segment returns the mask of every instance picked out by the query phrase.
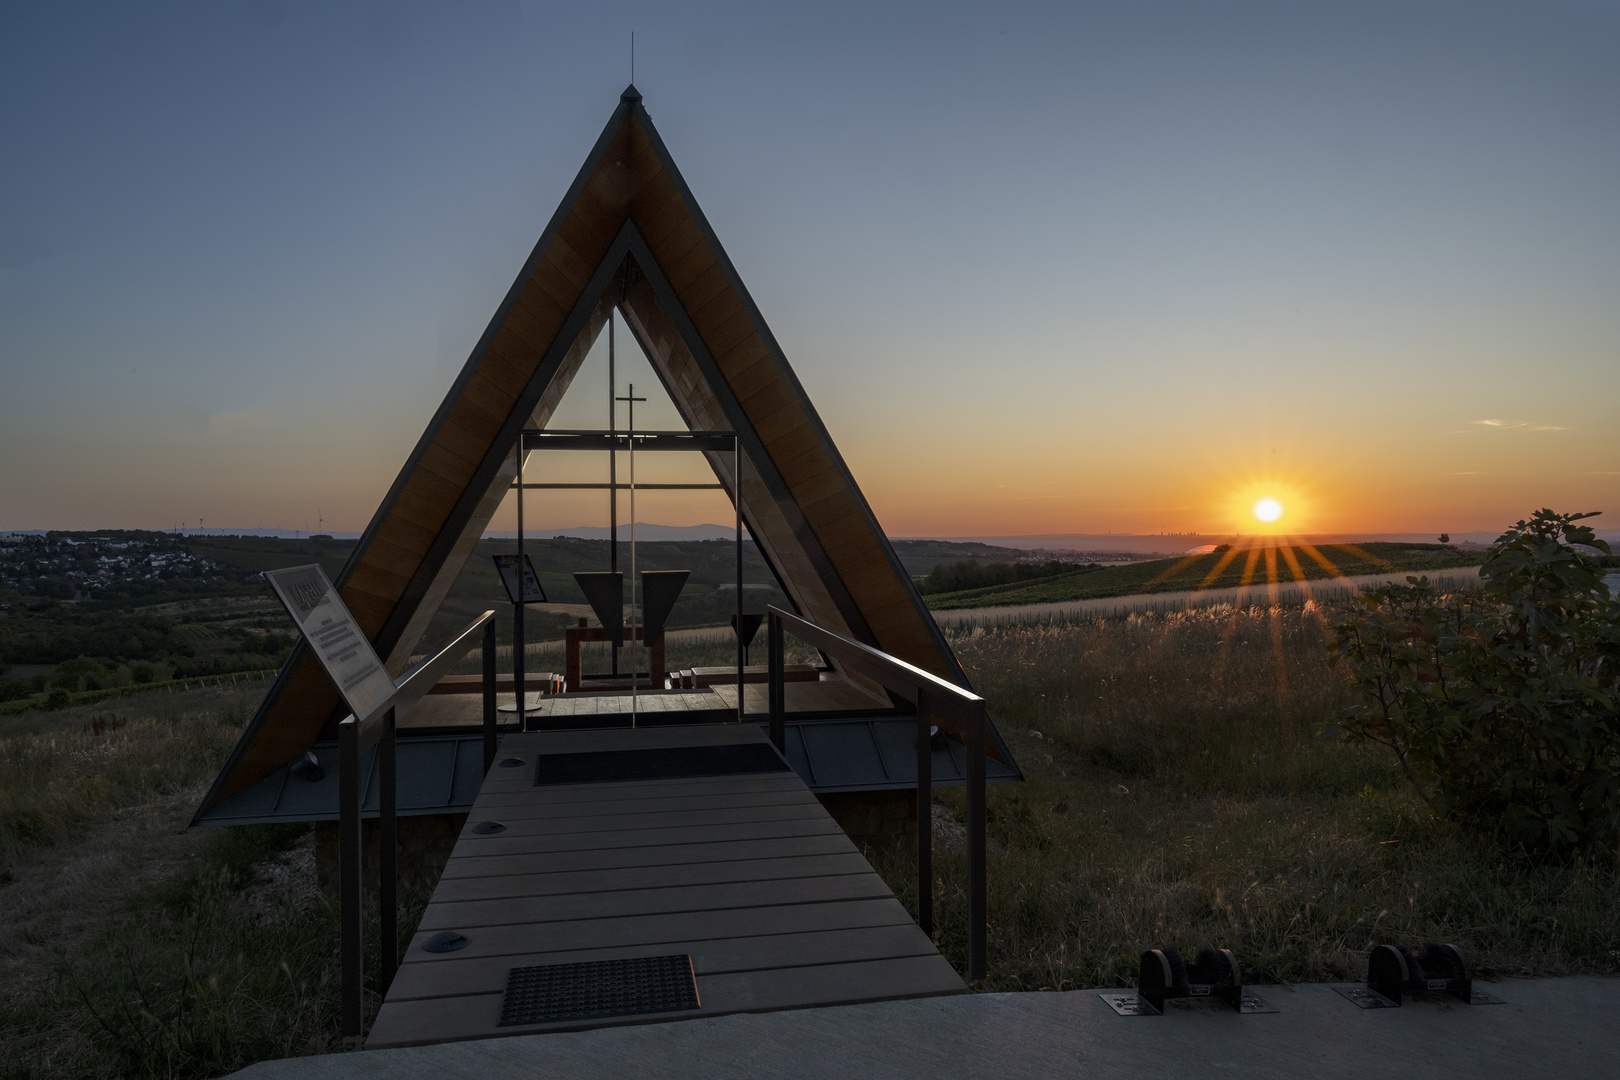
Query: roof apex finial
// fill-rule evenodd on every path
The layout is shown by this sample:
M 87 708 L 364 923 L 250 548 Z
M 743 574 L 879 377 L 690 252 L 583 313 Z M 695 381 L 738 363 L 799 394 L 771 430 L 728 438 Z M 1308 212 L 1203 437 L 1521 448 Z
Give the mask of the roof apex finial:
M 636 88 L 633 83 L 630 83 L 621 95 L 621 101 L 642 102 L 642 95 Z

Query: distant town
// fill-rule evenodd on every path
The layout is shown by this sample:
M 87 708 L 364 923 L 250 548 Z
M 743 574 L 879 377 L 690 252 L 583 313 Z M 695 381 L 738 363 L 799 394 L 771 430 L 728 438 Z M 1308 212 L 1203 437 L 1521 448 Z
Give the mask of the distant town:
M 0 590 L 67 601 L 132 598 L 148 594 L 173 592 L 182 581 L 202 585 L 245 582 L 255 576 L 239 567 L 226 566 L 188 550 L 185 537 L 167 533 L 141 532 L 106 535 L 76 535 L 57 533 L 0 537 Z

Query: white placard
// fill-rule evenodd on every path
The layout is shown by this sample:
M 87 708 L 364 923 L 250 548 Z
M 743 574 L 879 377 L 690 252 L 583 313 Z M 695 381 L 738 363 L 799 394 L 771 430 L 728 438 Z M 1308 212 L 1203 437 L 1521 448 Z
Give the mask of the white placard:
M 393 693 L 396 685 L 319 564 L 267 571 L 264 575 L 357 718 L 366 719 Z

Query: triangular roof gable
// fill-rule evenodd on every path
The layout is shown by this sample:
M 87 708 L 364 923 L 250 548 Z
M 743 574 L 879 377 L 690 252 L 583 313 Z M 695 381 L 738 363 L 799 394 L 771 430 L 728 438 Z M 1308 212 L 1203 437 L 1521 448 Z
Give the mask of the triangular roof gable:
M 544 426 L 615 306 L 620 310 L 688 423 L 696 429 L 736 429 L 744 440 L 743 514 L 800 613 L 964 686 L 965 677 L 755 305 L 660 139 L 633 86 L 629 89 L 336 581 L 346 604 L 397 675 L 515 478 L 515 444 L 522 428 Z M 340 706 L 336 691 L 300 642 L 276 679 L 206 800 L 204 809 L 273 771 L 312 745 Z M 715 470 L 730 487 L 730 455 L 710 455 Z

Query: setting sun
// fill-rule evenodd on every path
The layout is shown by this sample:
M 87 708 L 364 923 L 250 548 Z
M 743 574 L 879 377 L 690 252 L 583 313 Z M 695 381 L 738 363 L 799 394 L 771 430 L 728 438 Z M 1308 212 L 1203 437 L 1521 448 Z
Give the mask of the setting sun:
M 1256 502 L 1253 508 L 1253 514 L 1260 522 L 1271 523 L 1276 521 L 1283 515 L 1283 507 L 1277 500 L 1267 497 Z

